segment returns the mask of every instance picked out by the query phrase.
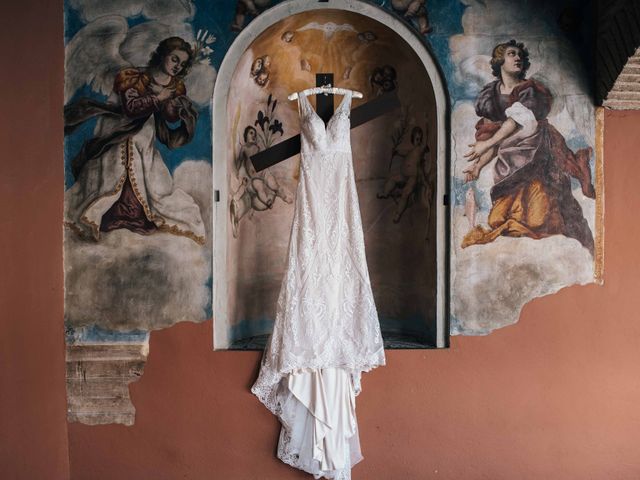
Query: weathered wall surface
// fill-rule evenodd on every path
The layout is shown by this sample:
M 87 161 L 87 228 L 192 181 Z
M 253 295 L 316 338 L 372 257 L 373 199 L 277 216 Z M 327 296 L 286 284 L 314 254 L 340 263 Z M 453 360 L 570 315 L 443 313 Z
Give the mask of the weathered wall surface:
M 640 384 L 637 373 L 640 356 L 637 280 L 640 228 L 634 214 L 640 207 L 635 161 L 640 145 L 640 113 L 609 112 L 605 116 L 606 265 L 604 286 L 573 287 L 526 305 L 519 323 L 486 337 L 454 337 L 450 351 L 394 351 L 388 353 L 388 366 L 367 376 L 358 405 L 365 461 L 353 470 L 355 479 L 456 479 L 501 478 L 577 480 L 586 478 L 633 479 L 640 477 Z M 62 122 L 61 118 L 63 57 L 60 5 L 36 0 L 26 0 L 18 4 L 2 4 L 2 18 L 10 19 L 1 33 L 10 70 L 2 77 L 0 191 L 2 273 L 0 277 L 0 469 L 4 479 L 69 479 L 65 409 L 61 236 L 62 202 Z M 281 464 L 275 457 L 278 423 L 247 390 L 257 374 L 259 353 L 211 352 L 211 321 L 200 324 L 183 324 L 151 335 L 151 351 L 143 378 L 131 388 L 138 414 L 135 427 L 69 425 L 70 468 L 73 479 L 264 479 L 309 478 Z
M 387 351 L 388 365 L 365 376 L 357 406 L 364 461 L 353 470 L 354 479 L 388 480 L 403 479 L 524 479 L 581 480 L 585 478 L 631 480 L 640 476 L 640 414 L 637 408 L 640 396 L 637 366 L 640 359 L 640 325 L 637 320 L 637 273 L 640 257 L 635 241 L 640 235 L 640 224 L 629 221 L 629 213 L 640 208 L 640 196 L 633 173 L 635 153 L 640 146 L 640 114 L 607 113 L 606 118 L 605 156 L 609 166 L 606 181 L 607 266 L 604 286 L 572 287 L 526 305 L 519 323 L 484 337 L 454 337 L 448 351 Z M 258 372 L 258 352 L 212 352 L 210 348 L 211 322 L 181 325 L 151 335 L 150 353 L 143 378 L 130 388 L 137 411 L 136 424 L 131 427 L 70 425 L 70 451 L 73 477 L 80 479 L 252 479 L 261 480 L 308 479 L 306 475 L 287 467 L 274 457 L 279 427 L 277 421 L 248 391 Z
M 534 298 L 554 293 L 564 287 L 599 280 L 596 274 L 601 243 L 596 212 L 601 193 L 594 175 L 596 168 L 593 103 L 589 96 L 589 75 L 581 62 L 582 49 L 576 49 L 562 29 L 558 17 L 566 6 L 547 2 L 512 2 L 508 0 L 491 0 L 487 2 L 469 2 L 461 18 L 462 31 L 449 37 L 449 50 L 439 58 L 441 64 L 449 60 L 454 66 L 447 79 L 452 99 L 451 126 L 452 144 L 451 167 L 452 212 L 451 217 L 451 334 L 482 335 L 517 322 L 522 306 Z M 503 140 L 487 162 L 469 156 L 473 144 L 480 145 L 482 140 L 491 140 L 490 126 L 500 125 L 507 117 L 515 119 L 523 128 Z M 500 65 L 500 54 L 493 53 L 510 38 L 517 47 L 521 85 L 511 90 L 504 88 L 509 76 L 503 68 L 490 68 L 491 60 Z M 528 115 L 537 119 L 529 125 L 516 111 L 523 106 Z M 565 161 L 581 166 L 571 173 Z M 581 25 L 589 25 L 585 18 L 580 16 Z
M 605 117 L 607 267 L 604 286 L 572 287 L 526 305 L 519 323 L 484 337 L 454 337 L 449 351 L 388 351 L 388 365 L 367 375 L 357 404 L 365 461 L 353 470 L 354 479 L 475 479 L 480 478 L 577 480 L 587 478 L 630 480 L 640 476 L 640 414 L 637 408 L 640 396 L 637 366 L 640 359 L 640 325 L 637 320 L 637 271 L 640 260 L 636 240 L 640 235 L 640 225 L 628 216 L 640 207 L 640 196 L 633 173 L 635 153 L 640 147 L 640 113 L 608 112 Z M 146 478 L 303 479 L 307 476 L 285 466 L 275 458 L 278 423 L 248 391 L 258 371 L 258 352 L 210 352 L 211 323 L 197 324 L 183 324 L 151 335 L 151 352 L 142 379 L 132 386 L 132 396 L 138 412 L 135 427 L 70 425 L 71 470 L 75 478 L 112 479 Z

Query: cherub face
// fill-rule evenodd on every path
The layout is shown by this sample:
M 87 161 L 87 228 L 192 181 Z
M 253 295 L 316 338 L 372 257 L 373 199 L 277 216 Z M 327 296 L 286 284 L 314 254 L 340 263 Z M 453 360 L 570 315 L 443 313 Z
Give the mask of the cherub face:
M 263 70 L 256 76 L 255 81 L 259 86 L 264 86 L 268 83 L 269 77 L 269 73 Z
M 254 128 L 248 128 L 246 132 L 246 143 L 256 143 L 257 136 L 256 131 Z
M 188 62 L 189 56 L 185 51 L 176 49 L 163 58 L 161 66 L 163 72 L 173 77 L 177 75 L 184 70 Z
M 263 61 L 262 57 L 255 59 L 251 67 L 251 76 L 255 76 L 259 74 L 263 67 Z
M 377 37 L 373 32 L 369 31 L 364 31 L 366 32 L 361 32 L 358 34 L 358 38 L 361 42 L 368 43 L 376 40 L 378 38 Z

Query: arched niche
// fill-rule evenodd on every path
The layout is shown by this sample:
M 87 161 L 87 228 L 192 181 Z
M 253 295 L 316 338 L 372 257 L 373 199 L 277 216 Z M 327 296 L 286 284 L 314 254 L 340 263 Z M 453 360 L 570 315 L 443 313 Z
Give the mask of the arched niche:
M 447 209 L 444 205 L 447 188 L 447 100 L 442 76 L 431 53 L 418 35 L 400 19 L 382 8 L 360 1 L 333 0 L 331 4 L 296 0 L 279 4 L 256 18 L 237 38 L 228 51 L 218 73 L 213 99 L 214 265 L 213 283 L 214 349 L 262 349 L 275 319 L 277 297 L 285 266 L 293 207 L 299 162 L 298 155 L 276 165 L 256 181 L 243 168 L 246 156 L 299 133 L 297 105 L 285 98 L 291 92 L 314 86 L 316 73 L 333 73 L 336 85 L 363 91 L 365 99 L 354 101 L 353 108 L 389 89 L 395 90 L 403 107 L 351 130 L 354 165 L 372 287 L 387 348 L 439 348 L 448 346 L 448 302 Z M 406 210 L 401 209 L 403 185 L 414 177 L 419 186 L 412 191 Z M 377 198 L 393 186 L 390 198 Z M 261 196 L 254 184 L 264 188 Z M 273 200 L 265 206 L 264 198 Z

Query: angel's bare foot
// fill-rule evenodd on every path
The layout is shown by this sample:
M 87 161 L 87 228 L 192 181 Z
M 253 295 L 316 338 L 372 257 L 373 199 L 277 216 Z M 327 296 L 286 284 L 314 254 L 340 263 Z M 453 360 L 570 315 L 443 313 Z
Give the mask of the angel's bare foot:
M 468 232 L 464 237 L 461 246 L 463 248 L 479 243 L 485 243 L 481 242 L 484 238 L 487 232 L 479 225 L 477 225 Z

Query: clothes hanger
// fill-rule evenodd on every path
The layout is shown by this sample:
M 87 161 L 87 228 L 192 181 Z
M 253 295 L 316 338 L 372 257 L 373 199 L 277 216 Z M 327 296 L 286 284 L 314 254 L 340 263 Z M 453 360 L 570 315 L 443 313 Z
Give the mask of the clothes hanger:
M 323 86 L 306 89 L 301 92 L 295 92 L 291 94 L 287 97 L 289 101 L 298 99 L 300 95 L 309 96 L 307 95 L 322 94 L 326 95 L 333 94 L 344 95 L 349 92 L 351 92 L 353 98 L 363 98 L 363 94 L 361 92 L 338 87 L 333 87 L 330 83 Z
M 358 107 L 354 108 L 351 112 L 351 128 L 355 128 L 386 113 L 400 108 L 401 104 L 396 92 L 390 92 L 375 98 Z M 288 139 L 275 144 L 270 147 L 251 156 L 251 161 L 257 172 L 261 171 L 282 161 L 300 152 L 301 143 L 299 134 Z
M 316 94 L 317 105 L 316 114 L 326 122 L 331 118 L 333 111 L 333 97 L 326 98 L 334 93 L 343 95 L 347 93 L 347 89 L 331 86 L 334 78 L 332 73 L 317 73 L 316 78 L 316 87 L 289 95 L 288 100 L 295 100 L 301 95 Z M 288 158 L 299 153 L 302 145 L 299 134 L 277 143 L 267 149 L 254 154 L 250 158 L 255 170 L 259 172 Z M 354 128 L 401 106 L 399 99 L 395 91 L 375 98 L 351 110 L 351 128 Z M 362 92 L 351 91 L 354 98 L 363 98 Z

